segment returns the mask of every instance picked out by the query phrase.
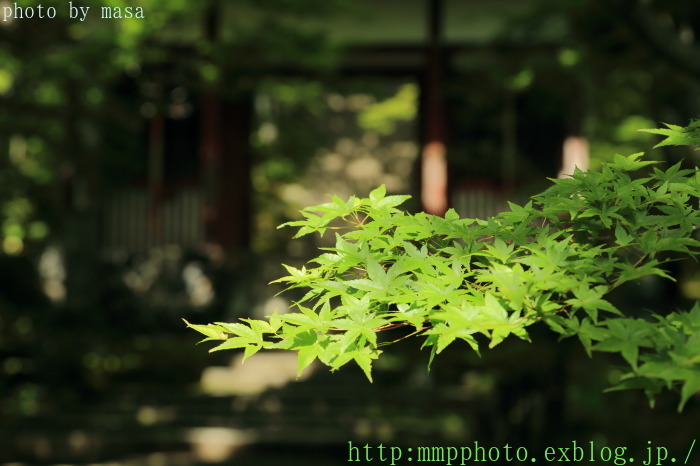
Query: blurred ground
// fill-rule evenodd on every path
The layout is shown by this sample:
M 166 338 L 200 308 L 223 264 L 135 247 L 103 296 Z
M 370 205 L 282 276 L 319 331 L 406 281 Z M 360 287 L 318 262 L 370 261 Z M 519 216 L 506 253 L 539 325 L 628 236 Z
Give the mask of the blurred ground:
M 700 407 L 691 402 L 682 418 L 675 416 L 675 398 L 668 396 L 660 398 L 655 409 L 650 409 L 643 395 L 635 392 L 602 394 L 610 360 L 589 360 L 577 346 L 552 342 L 532 345 L 514 341 L 486 354 L 482 359 L 466 356 L 464 347 L 447 352 L 428 375 L 423 365 L 409 360 L 425 357 L 419 353 L 377 373 L 375 383 L 369 383 L 358 368 L 348 368 L 332 374 L 322 367 L 312 370 L 304 379 L 283 384 L 279 381 L 292 375 L 287 354 L 264 354 L 245 363 L 205 371 L 210 387 L 243 370 L 261 374 L 276 369 L 280 375 L 264 386 L 257 380 L 243 376 L 227 388 L 237 394 L 205 394 L 201 387 L 134 387 L 111 391 L 109 398 L 57 407 L 53 412 L 4 420 L 0 432 L 0 461 L 7 465 L 52 464 L 124 465 L 285 464 L 328 465 L 348 463 L 348 443 L 407 447 L 469 445 L 476 441 L 485 446 L 522 445 L 535 452 L 549 446 L 595 441 L 597 445 L 626 446 L 640 452 L 649 440 L 675 451 L 687 448 Z M 532 363 L 524 366 L 513 361 L 515 353 Z

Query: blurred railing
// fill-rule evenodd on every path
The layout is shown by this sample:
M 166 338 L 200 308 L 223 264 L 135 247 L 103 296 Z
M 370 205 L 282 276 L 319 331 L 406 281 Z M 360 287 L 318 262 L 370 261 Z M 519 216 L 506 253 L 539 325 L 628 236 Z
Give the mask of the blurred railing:
M 141 252 L 153 247 L 171 244 L 176 244 L 184 247 L 201 245 L 204 241 L 204 195 L 200 188 L 185 188 L 157 204 L 153 202 L 152 195 L 145 189 L 129 189 L 116 193 L 105 202 L 102 218 L 102 247 L 105 252 Z
M 183 247 L 198 246 L 203 244 L 205 239 L 204 212 L 204 194 L 199 187 L 189 187 L 181 189 L 158 204 L 154 203 L 150 192 L 146 189 L 133 188 L 117 192 L 106 200 L 102 214 L 101 237 L 102 250 L 108 253 L 129 253 L 142 252 L 154 247 L 173 244 Z M 503 191 L 492 185 L 483 183 L 459 186 L 452 194 L 452 204 L 462 218 L 486 218 L 508 209 L 507 196 Z
M 491 185 L 483 183 L 460 186 L 453 191 L 452 196 L 452 204 L 457 213 L 463 218 L 475 218 L 484 219 L 495 215 L 509 209 L 507 202 L 507 197 L 504 192 Z

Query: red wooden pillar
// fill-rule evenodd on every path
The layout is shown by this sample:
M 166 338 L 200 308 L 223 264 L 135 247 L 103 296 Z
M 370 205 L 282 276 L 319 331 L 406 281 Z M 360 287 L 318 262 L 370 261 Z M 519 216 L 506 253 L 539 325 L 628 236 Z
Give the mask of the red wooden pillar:
M 248 93 L 242 93 L 236 100 L 226 101 L 217 92 L 209 90 L 203 97 L 200 154 L 202 169 L 202 179 L 205 195 L 204 220 L 206 241 L 222 247 L 226 251 L 242 251 L 248 249 L 250 241 L 251 195 L 249 138 L 253 113 L 252 98 Z M 211 3 L 205 18 L 205 33 L 208 40 L 213 44 L 217 41 L 220 27 L 221 9 L 221 2 L 216 0 Z
M 250 170 L 251 166 L 250 157 L 249 140 L 252 118 L 252 99 L 247 95 L 242 95 L 237 101 L 222 101 L 220 96 L 209 94 L 204 97 L 202 117 L 202 138 L 200 147 L 203 175 L 202 179 L 205 195 L 204 219 L 206 240 L 222 247 L 226 250 L 246 250 L 250 242 L 251 193 Z
M 203 172 L 203 182 L 205 194 L 205 207 L 204 214 L 206 240 L 222 247 L 227 251 L 248 249 L 250 243 L 251 193 L 250 170 L 251 166 L 249 145 L 252 117 L 252 99 L 247 95 L 243 95 L 236 101 L 222 101 L 221 97 L 210 94 L 205 97 L 203 106 L 202 135 L 200 150 Z
M 219 194 L 217 202 L 218 220 L 215 233 L 219 243 L 227 250 L 243 251 L 248 249 L 250 245 L 251 193 L 252 188 L 251 183 L 250 136 L 252 125 L 253 105 L 251 96 L 247 93 L 239 96 L 236 101 L 222 103 L 222 136 L 221 143 L 222 155 L 218 180 Z
M 219 214 L 218 204 L 220 168 L 222 155 L 221 144 L 221 106 L 217 96 L 209 91 L 203 98 L 202 107 L 202 124 L 200 148 L 200 155 L 202 174 L 202 181 L 204 197 L 204 207 L 203 216 L 205 240 L 208 242 L 217 243 L 216 226 Z
M 429 214 L 443 215 L 448 207 L 446 145 L 446 128 L 445 107 L 443 91 L 444 87 L 444 64 L 441 40 L 443 17 L 443 0 L 427 0 L 429 15 L 429 45 L 427 50 L 426 71 L 423 89 L 424 95 L 422 99 L 423 133 L 423 144 L 421 162 L 421 195 L 423 210 Z
M 150 201 L 148 219 L 148 237 L 144 239 L 146 242 L 145 247 L 150 247 L 162 241 L 162 208 L 164 187 L 165 141 L 165 119 L 162 108 L 162 102 L 158 102 L 156 113 L 151 118 L 149 124 L 149 154 L 148 177 L 148 186 L 150 197 Z M 159 100 L 163 90 L 159 88 Z

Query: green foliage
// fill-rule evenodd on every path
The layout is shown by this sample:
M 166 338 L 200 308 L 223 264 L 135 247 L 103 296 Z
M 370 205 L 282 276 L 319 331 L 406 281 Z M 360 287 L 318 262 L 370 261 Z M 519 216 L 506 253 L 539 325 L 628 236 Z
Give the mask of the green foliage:
M 529 341 L 528 326 L 544 324 L 563 338 L 577 337 L 589 355 L 594 351 L 619 353 L 630 367 L 612 390 L 642 388 L 652 400 L 664 388 L 680 388 L 680 410 L 691 395 L 700 391 L 700 303 L 688 310 L 646 319 L 624 315 L 607 300 L 609 291 L 652 274 L 671 279 L 662 265 L 679 257 L 698 258 L 700 242 L 693 237 L 699 226 L 700 170 L 674 166 L 662 171 L 636 154 L 626 157 L 618 155 L 598 172 L 575 171 L 571 178 L 552 180 L 554 184 L 523 206 L 510 204 L 510 210 L 488 219 L 462 219 L 451 209 L 443 218 L 422 213 L 408 214 L 398 208 L 409 196 L 387 196 L 384 187 L 377 188 L 365 199 L 352 197 L 346 201 L 334 196 L 328 203 L 303 209 L 304 219 L 285 224 L 299 229 L 295 237 L 333 232 L 337 242 L 301 269 L 286 266 L 288 275 L 276 281 L 309 291 L 295 305 L 295 312 L 271 316 L 268 321 L 248 320 L 236 324 L 188 325 L 220 344 L 211 351 L 243 347 L 246 358 L 264 347 L 298 351 L 298 372 L 317 359 L 334 370 L 354 360 L 371 380 L 371 362 L 380 356 L 383 347 L 396 342 L 380 338 L 385 330 L 403 327 L 407 336 L 424 337 L 423 346 L 430 349 L 430 360 L 459 339 L 477 352 L 484 346 L 492 348 L 511 335 Z M 630 174 L 645 167 L 646 176 L 634 179 Z
M 700 145 L 700 120 L 694 120 L 686 127 L 682 127 L 677 125 L 665 124 L 666 128 L 654 129 L 646 129 L 642 131 L 667 136 L 664 140 L 654 147 L 659 147 L 673 145 L 680 145 L 695 146 Z
M 359 114 L 358 119 L 360 126 L 365 129 L 375 131 L 380 134 L 385 135 L 390 134 L 395 131 L 396 121 L 409 121 L 415 118 L 419 91 L 417 85 L 410 83 L 402 85 L 397 94 L 383 101 L 374 104 L 365 109 Z

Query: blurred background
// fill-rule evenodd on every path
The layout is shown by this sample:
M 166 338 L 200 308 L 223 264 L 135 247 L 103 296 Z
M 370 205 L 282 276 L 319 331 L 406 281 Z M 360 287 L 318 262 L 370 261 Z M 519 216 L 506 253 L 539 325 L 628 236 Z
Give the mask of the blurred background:
M 485 217 L 506 208 L 506 199 L 520 204 L 574 167 L 596 169 L 612 155 L 648 151 L 659 139 L 636 130 L 668 123 L 683 125 L 700 113 L 700 3 L 681 0 L 313 0 L 91 1 L 85 21 L 70 17 L 67 2 L 43 2 L 56 8 L 55 18 L 37 18 L 39 2 L 0 0 L 0 305 L 0 463 L 9 464 L 189 465 L 194 464 L 346 464 L 349 442 L 406 446 L 488 444 L 538 448 L 594 441 L 599 446 L 624 446 L 641 453 L 649 440 L 681 455 L 697 433 L 700 399 L 691 401 L 683 414 L 675 414 L 677 396 L 662 396 L 652 411 L 642 392 L 601 393 L 618 374 L 621 360 L 598 355 L 589 360 L 576 342 L 558 342 L 544 329 L 535 329 L 535 345 L 512 340 L 478 358 L 465 347 L 452 346 L 426 371 L 428 354 L 410 340 L 390 347 L 379 362 L 373 385 L 353 366 L 334 373 L 312 366 L 297 381 L 295 354 L 262 353 L 241 366 L 237 352 L 210 353 L 181 319 L 202 323 L 263 316 L 288 307 L 294 295 L 267 283 L 285 274 L 280 264 L 301 265 L 323 244 L 316 238 L 290 239 L 295 231 L 275 228 L 307 205 L 324 202 L 327 194 L 364 196 L 383 183 L 391 193 L 414 195 L 406 209 L 441 214 L 450 206 L 466 217 Z M 673 270 L 679 282 L 652 280 L 616 295 L 618 308 L 670 311 L 700 298 L 700 271 L 686 266 Z M 651 151 L 651 158 L 697 166 L 699 154 L 685 147 Z M 125 18 L 141 6 L 144 18 Z M 113 18 L 100 17 L 107 6 Z

